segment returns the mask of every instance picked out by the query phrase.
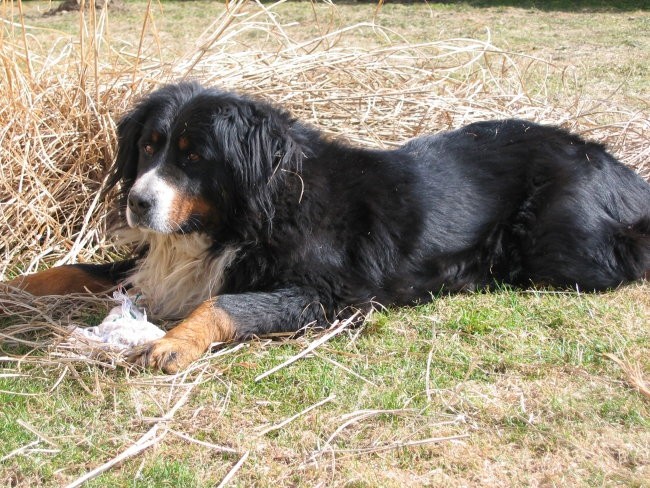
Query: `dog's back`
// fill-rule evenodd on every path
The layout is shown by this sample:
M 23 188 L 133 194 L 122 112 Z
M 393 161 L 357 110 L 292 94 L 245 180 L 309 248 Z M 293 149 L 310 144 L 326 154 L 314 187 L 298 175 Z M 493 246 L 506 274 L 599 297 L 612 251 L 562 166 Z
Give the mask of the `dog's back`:
M 560 129 L 518 120 L 474 123 L 459 130 L 413 140 L 398 151 L 411 155 L 427 207 L 425 222 L 419 245 L 414 254 L 423 257 L 409 264 L 407 276 L 396 276 L 398 282 L 406 283 L 418 279 L 424 290 L 446 289 L 451 291 L 481 287 L 497 281 L 527 286 L 531 283 L 594 290 L 609 288 L 642 277 L 650 267 L 650 185 L 606 152 L 602 146 L 581 139 Z

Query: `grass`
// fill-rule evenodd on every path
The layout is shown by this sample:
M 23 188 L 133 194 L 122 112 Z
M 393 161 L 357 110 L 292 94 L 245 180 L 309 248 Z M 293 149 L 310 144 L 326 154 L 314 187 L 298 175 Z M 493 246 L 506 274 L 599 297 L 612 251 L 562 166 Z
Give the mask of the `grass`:
M 650 403 L 623 366 L 637 366 L 645 379 L 650 369 L 650 284 L 638 284 L 604 294 L 559 293 L 502 289 L 487 293 L 439 297 L 430 304 L 376 313 L 361 329 L 344 331 L 305 357 L 256 382 L 258 376 L 299 353 L 320 336 L 314 333 L 293 340 L 255 342 L 211 353 L 178 378 L 116 368 L 113 357 L 79 358 L 61 346 L 58 325 L 95 323 L 106 312 L 107 300 L 85 296 L 59 300 L 0 294 L 0 416 L 0 486 L 60 486 L 70 483 L 136 445 L 146 448 L 96 475 L 86 486 L 216 486 L 230 474 L 233 486 L 646 486 L 650 475 Z M 477 119 L 510 115 L 557 123 L 603 141 L 626 163 L 649 176 L 648 58 L 650 38 L 641 34 L 650 21 L 648 12 L 628 1 L 617 10 L 594 2 L 572 2 L 557 10 L 497 2 L 410 4 L 340 4 L 335 8 L 294 1 L 276 7 L 275 18 L 250 5 L 217 39 L 199 35 L 224 9 L 217 2 L 127 2 L 126 8 L 93 18 L 89 13 L 42 17 L 48 2 L 24 2 L 22 21 L 17 3 L 5 1 L 0 7 L 5 22 L 0 30 L 1 61 L 8 82 L 0 86 L 0 147 L 3 155 L 0 209 L 0 271 L 5 277 L 61 262 L 107 258 L 120 252 L 102 239 L 108 204 L 96 198 L 101 178 L 112 157 L 115 120 L 141 92 L 191 71 L 192 76 L 275 100 L 334 135 L 345 135 L 362 144 L 390 145 L 423 132 L 441 130 Z
M 563 479 L 586 485 L 600 476 L 606 484 L 618 480 L 641 486 L 650 454 L 647 441 L 650 422 L 648 402 L 630 388 L 617 365 L 603 356 L 606 352 L 647 362 L 650 331 L 643 327 L 650 311 L 646 287 L 635 286 L 604 295 L 540 294 L 506 290 L 489 294 L 447 297 L 425 306 L 377 315 L 361 330 L 331 341 L 314 356 L 306 358 L 257 383 L 253 378 L 298 352 L 312 337 L 300 339 L 294 344 L 250 344 L 207 363 L 201 372 L 211 380 L 202 383 L 168 427 L 203 442 L 253 453 L 237 475 L 242 485 L 309 485 L 329 478 L 334 484 L 359 479 L 367 486 L 396 486 L 407 479 L 429 482 L 532 484 L 546 480 L 560 485 Z M 126 378 L 123 372 L 103 371 L 82 363 L 24 366 L 25 378 L 5 378 L 1 389 L 33 395 L 5 395 L 2 427 L 5 453 L 38 438 L 15 422 L 24 419 L 61 451 L 15 456 L 3 470 L 30 483 L 62 484 L 129 445 L 150 426 L 149 419 L 161 416 L 184 388 L 161 384 L 160 378 L 146 374 Z M 218 482 L 238 458 L 170 435 L 154 449 L 95 479 L 94 486 L 118 486 L 135 476 L 138 486 L 206 486 Z M 470 434 L 451 443 L 365 453 L 400 442 Z M 260 436 L 260 432 L 333 395 L 333 399 L 281 428 Z M 354 413 L 377 411 L 372 417 L 362 418 L 339 431 L 323 452 L 323 445 Z M 500 466 L 498 476 L 484 461 Z M 537 467 L 523 470 L 521 460 Z M 476 328 L 483 321 L 492 324 L 490 328 Z
M 590 485 L 593 480 L 642 485 L 648 460 L 649 404 L 627 384 L 618 366 L 602 354 L 611 353 L 647 364 L 650 342 L 646 325 L 650 306 L 646 285 L 600 295 L 529 293 L 504 290 L 495 293 L 441 298 L 430 305 L 378 314 L 361 330 L 333 340 L 313 355 L 257 383 L 254 377 L 297 353 L 312 337 L 285 344 L 253 343 L 207 362 L 200 371 L 206 378 L 168 427 L 202 442 L 253 452 L 237 475 L 242 485 L 267 486 L 276 484 L 306 486 L 329 478 L 334 484 L 360 479 L 363 486 L 396 486 L 406 480 L 440 483 L 533 484 L 544 481 Z M 23 419 L 57 447 L 41 442 L 39 446 L 60 451 L 14 456 L 3 473 L 22 477 L 25 483 L 62 484 L 121 451 L 150 426 L 151 418 L 160 417 L 184 390 L 148 374 L 126 377 L 123 371 L 105 371 L 80 361 L 19 367 L 25 378 L 4 378 L 0 389 L 31 395 L 4 395 L 1 427 L 7 453 L 39 438 L 16 422 Z M 169 434 L 156 448 L 97 478 L 90 486 L 120 486 L 126 480 L 137 479 L 137 486 L 207 486 L 218 482 L 238 458 Z M 366 453 L 395 443 L 469 434 L 453 443 Z M 260 433 L 331 395 L 334 399 L 266 436 Z M 378 414 L 352 423 L 337 434 L 323 453 L 323 445 L 348 419 L 347 415 L 370 410 Z M 536 468 L 522 469 L 522 459 Z

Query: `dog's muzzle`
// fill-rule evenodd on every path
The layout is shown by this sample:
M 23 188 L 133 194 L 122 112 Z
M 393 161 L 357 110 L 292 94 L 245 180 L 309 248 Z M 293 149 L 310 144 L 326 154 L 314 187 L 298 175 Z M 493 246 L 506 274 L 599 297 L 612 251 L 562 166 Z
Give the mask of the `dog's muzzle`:
M 146 173 L 137 179 L 130 191 L 127 200 L 127 209 L 126 214 L 127 222 L 130 227 L 141 227 L 164 233 L 172 232 L 180 223 L 172 222 L 170 218 L 171 209 L 176 196 L 174 188 L 154 173 Z

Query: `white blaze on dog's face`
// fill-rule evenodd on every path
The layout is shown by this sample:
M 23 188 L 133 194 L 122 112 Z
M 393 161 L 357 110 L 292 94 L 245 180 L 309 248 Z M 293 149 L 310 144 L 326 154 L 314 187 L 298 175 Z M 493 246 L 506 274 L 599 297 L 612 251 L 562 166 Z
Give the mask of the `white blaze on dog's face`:
M 172 216 L 174 204 L 178 199 L 178 192 L 158 174 L 157 169 L 153 168 L 138 177 L 129 194 L 126 216 L 128 225 L 132 227 L 144 226 L 152 230 L 164 233 L 175 232 L 183 222 L 175 222 Z
M 166 234 L 177 233 L 188 233 L 205 230 L 205 227 L 215 222 L 216 212 L 202 192 L 202 178 L 196 176 L 196 167 L 200 165 L 202 159 L 192 148 L 189 138 L 183 135 L 169 139 L 156 130 L 145 132 L 140 142 L 140 155 L 138 163 L 138 174 L 129 192 L 127 200 L 126 218 L 129 226 L 147 229 Z M 190 164 L 195 166 L 193 171 L 187 170 Z

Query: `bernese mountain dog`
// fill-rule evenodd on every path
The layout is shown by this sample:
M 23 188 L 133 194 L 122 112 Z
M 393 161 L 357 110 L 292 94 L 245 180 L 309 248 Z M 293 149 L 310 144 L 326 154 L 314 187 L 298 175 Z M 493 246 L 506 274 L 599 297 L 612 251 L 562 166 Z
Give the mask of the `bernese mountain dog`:
M 474 123 L 457 130 L 419 137 L 391 150 L 359 148 L 324 136 L 318 129 L 298 121 L 286 111 L 256 99 L 194 83 L 168 84 L 148 95 L 118 123 L 118 153 L 108 180 L 108 188 L 118 187 L 121 213 L 137 242 L 132 258 L 116 263 L 67 265 L 17 279 L 10 283 L 38 295 L 88 291 L 101 292 L 123 282 L 144 294 L 150 316 L 181 321 L 162 338 L 132 350 L 129 357 L 133 362 L 174 374 L 204 354 L 214 343 L 242 340 L 275 332 L 297 331 L 309 325 L 322 327 L 357 310 L 369 310 L 374 304 L 401 305 L 428 302 L 440 293 L 482 289 L 499 282 L 519 287 L 535 286 L 603 290 L 646 277 L 650 268 L 650 185 L 598 145 L 558 128 L 515 119 Z

